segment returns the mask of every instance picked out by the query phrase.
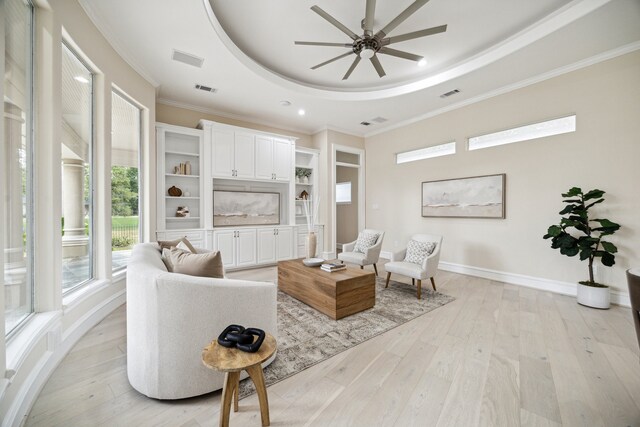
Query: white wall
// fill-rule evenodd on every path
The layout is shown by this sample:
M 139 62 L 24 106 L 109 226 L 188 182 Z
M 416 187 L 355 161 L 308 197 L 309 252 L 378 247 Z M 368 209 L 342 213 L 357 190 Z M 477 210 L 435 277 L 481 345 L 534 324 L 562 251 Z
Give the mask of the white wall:
M 81 336 L 115 308 L 124 302 L 125 283 L 123 274 L 112 278 L 111 267 L 110 221 L 111 215 L 110 197 L 111 137 L 111 92 L 114 85 L 141 104 L 143 108 L 143 194 L 142 202 L 145 215 L 144 236 L 146 240 L 155 226 L 150 220 L 151 207 L 149 195 L 155 195 L 155 130 L 155 88 L 134 71 L 112 48 L 91 22 L 76 0 L 36 0 L 35 69 L 35 192 L 36 228 L 35 273 L 36 313 L 21 331 L 0 347 L 0 352 L 7 353 L 6 366 L 0 366 L 2 380 L 6 377 L 11 381 L 0 381 L 0 419 L 3 425 L 17 425 L 22 422 L 39 391 L 56 365 Z M 61 92 L 61 43 L 64 37 L 85 60 L 96 74 L 94 90 L 95 103 L 96 185 L 94 196 L 96 207 L 94 214 L 96 240 L 97 280 L 82 289 L 62 298 L 60 213 L 61 176 L 60 163 L 60 139 L 62 135 Z
M 542 239 L 548 226 L 559 221 L 558 211 L 563 208 L 560 194 L 573 186 L 589 189 L 599 188 L 607 192 L 605 203 L 598 206 L 596 216 L 607 218 L 622 225 L 621 231 L 610 239 L 620 248 L 614 268 L 599 268 L 598 279 L 623 293 L 627 292 L 624 270 L 640 264 L 640 192 L 638 188 L 640 181 L 640 51 L 629 54 L 375 136 L 366 138 L 366 179 L 367 227 L 386 230 L 384 252 L 401 248 L 413 233 L 425 232 L 444 235 L 441 261 L 571 283 L 587 279 L 587 265 L 576 258 L 568 258 L 549 248 L 551 242 Z M 456 178 L 506 172 L 506 219 L 422 218 L 420 209 L 422 181 Z M 571 114 L 577 114 L 577 131 L 573 133 L 470 152 L 465 147 L 469 137 Z M 456 139 L 458 154 L 396 166 L 393 153 L 448 142 Z M 380 209 L 373 211 L 372 204 L 379 204 Z

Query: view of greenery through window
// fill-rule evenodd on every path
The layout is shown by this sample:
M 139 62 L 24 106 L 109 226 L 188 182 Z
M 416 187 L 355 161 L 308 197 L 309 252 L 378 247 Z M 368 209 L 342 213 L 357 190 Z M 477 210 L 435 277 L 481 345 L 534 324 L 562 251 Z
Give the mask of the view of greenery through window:
M 139 183 L 139 161 L 141 122 L 141 109 L 115 90 L 112 94 L 112 155 L 111 168 L 112 230 L 112 270 L 120 270 L 126 266 L 133 245 L 140 241 Z
M 111 171 L 112 205 L 112 250 L 114 251 L 130 249 L 139 239 L 139 220 L 138 172 L 138 168 L 119 166 L 113 166 Z

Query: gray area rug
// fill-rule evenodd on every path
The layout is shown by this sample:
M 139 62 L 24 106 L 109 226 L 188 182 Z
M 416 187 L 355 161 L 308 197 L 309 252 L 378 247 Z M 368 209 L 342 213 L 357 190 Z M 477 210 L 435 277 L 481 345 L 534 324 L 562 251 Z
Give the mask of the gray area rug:
M 277 296 L 278 350 L 276 358 L 264 371 L 266 386 L 274 384 L 335 355 L 424 314 L 453 301 L 453 297 L 425 288 L 431 284 L 423 283 L 422 300 L 416 299 L 416 287 L 390 280 L 389 287 L 385 289 L 385 279 L 379 276 L 376 280 L 376 302 L 373 308 L 338 320 L 334 320 L 299 301 L 279 291 Z M 240 382 L 239 398 L 243 398 L 255 392 L 253 383 L 249 378 Z

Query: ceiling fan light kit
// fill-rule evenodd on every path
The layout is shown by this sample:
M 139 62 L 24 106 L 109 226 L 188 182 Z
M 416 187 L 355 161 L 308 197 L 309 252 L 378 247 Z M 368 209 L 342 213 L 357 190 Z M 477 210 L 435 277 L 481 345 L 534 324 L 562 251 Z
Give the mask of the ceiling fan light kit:
M 311 67 L 312 71 L 316 69 L 348 56 L 355 54 L 356 57 L 344 76 L 343 80 L 347 80 L 362 59 L 369 59 L 381 79 L 386 74 L 377 54 L 384 54 L 414 61 L 420 66 L 426 65 L 425 57 L 386 47 L 391 44 L 446 32 L 447 25 L 443 25 L 387 38 L 389 33 L 428 2 L 430 0 L 417 0 L 408 7 L 374 35 L 373 26 L 376 0 L 366 0 L 365 17 L 362 21 L 363 36 L 358 35 L 318 6 L 312 6 L 311 9 L 331 24 L 351 38 L 352 42 L 348 43 L 322 42 L 294 41 L 295 45 L 341 47 L 351 49 L 351 51 L 343 54 Z

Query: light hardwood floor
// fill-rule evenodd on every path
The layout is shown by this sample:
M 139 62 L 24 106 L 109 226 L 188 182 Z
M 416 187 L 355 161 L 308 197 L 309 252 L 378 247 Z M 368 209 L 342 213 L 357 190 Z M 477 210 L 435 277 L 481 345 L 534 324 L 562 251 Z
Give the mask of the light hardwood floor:
M 338 355 L 268 388 L 272 426 L 559 426 L 640 426 L 640 373 L 639 354 L 630 309 L 614 306 L 606 312 L 578 306 L 573 298 L 441 271 L 437 279 L 438 290 L 456 297 L 455 301 Z M 27 419 L 27 426 L 217 426 L 221 392 L 179 401 L 159 401 L 147 398 L 129 387 L 126 375 L 126 351 L 125 310 L 122 306 L 84 336 L 55 371 L 43 390 Z M 257 397 L 253 395 L 240 401 L 240 412 L 231 414 L 231 426 L 261 426 Z M 276 280 L 276 268 L 264 268 L 234 273 L 230 276 L 257 280 Z

